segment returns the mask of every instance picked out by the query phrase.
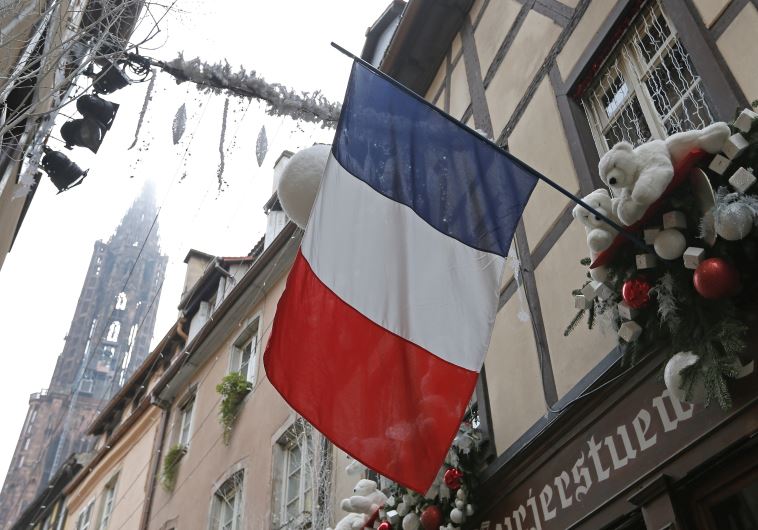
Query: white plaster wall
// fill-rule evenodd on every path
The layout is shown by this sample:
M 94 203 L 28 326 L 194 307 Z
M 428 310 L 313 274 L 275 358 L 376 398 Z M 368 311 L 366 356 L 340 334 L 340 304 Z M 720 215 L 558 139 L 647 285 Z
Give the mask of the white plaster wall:
M 752 3 L 748 3 L 718 40 L 717 45 L 732 73 L 749 101 L 758 100 L 758 46 L 756 46 L 756 35 L 758 35 L 758 10 Z

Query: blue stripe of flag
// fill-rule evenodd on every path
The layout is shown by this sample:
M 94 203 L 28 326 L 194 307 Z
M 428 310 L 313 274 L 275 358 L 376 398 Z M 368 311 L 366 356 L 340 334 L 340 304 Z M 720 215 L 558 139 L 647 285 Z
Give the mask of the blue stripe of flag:
M 356 61 L 353 67 L 333 147 L 334 156 L 347 171 L 365 182 L 378 192 L 413 209 L 420 217 L 441 232 L 474 248 L 503 256 L 507 255 L 515 229 L 537 180 L 534 173 L 432 106 L 400 88 Z

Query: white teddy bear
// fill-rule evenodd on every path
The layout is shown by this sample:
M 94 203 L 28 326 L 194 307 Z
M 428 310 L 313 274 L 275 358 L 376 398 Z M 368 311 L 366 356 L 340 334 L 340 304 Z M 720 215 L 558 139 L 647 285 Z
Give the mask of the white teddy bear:
M 731 133 L 729 128 L 724 122 L 718 122 L 699 130 L 676 133 L 663 140 L 655 140 L 647 142 L 635 148 L 627 142 L 620 142 L 615 145 L 601 158 L 598 166 L 601 179 L 611 190 L 617 200 L 614 204 L 616 215 L 623 224 L 628 226 L 639 220 L 650 205 L 660 197 L 673 178 L 675 166 L 694 148 L 699 148 L 710 154 L 718 153 Z
M 340 505 L 343 510 L 350 513 L 337 523 L 334 530 L 350 530 L 363 528 L 368 520 L 372 513 L 378 510 L 387 502 L 387 497 L 378 487 L 376 482 L 366 479 L 360 479 L 354 489 L 355 495 L 341 501 Z
M 576 205 L 572 211 L 573 217 L 585 226 L 587 237 L 587 244 L 589 248 L 592 261 L 600 253 L 610 246 L 617 232 L 604 221 L 580 205 Z M 613 211 L 613 202 L 608 191 L 604 189 L 598 189 L 583 198 L 584 202 L 614 222 L 619 222 Z M 589 270 L 592 278 L 599 281 L 604 281 L 608 271 L 603 267 L 599 267 Z

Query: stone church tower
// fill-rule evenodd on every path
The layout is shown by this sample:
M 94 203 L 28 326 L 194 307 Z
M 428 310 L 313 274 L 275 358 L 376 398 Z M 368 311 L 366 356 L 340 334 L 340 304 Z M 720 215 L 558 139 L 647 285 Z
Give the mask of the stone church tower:
M 87 428 L 98 412 L 121 387 L 148 354 L 167 260 L 160 252 L 154 190 L 148 185 L 125 215 L 109 240 L 96 242 L 73 318 L 48 389 L 31 395 L 27 415 L 0 496 L 0 529 L 8 528 L 25 507 L 39 492 L 71 453 L 89 451 L 91 442 L 85 434 Z

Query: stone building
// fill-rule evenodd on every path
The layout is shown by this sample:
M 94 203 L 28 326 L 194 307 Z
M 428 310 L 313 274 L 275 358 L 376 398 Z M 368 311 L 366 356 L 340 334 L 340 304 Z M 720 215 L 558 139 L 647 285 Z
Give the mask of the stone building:
M 101 407 L 115 394 L 140 365 L 149 351 L 167 259 L 161 252 L 159 245 L 155 198 L 152 188 L 146 187 L 141 196 L 134 202 L 109 240 L 96 242 L 72 321 L 48 388 L 31 396 L 28 411 L 0 497 L 0 520 L 9 525 L 72 452 L 86 452 L 91 444 L 84 434 Z

